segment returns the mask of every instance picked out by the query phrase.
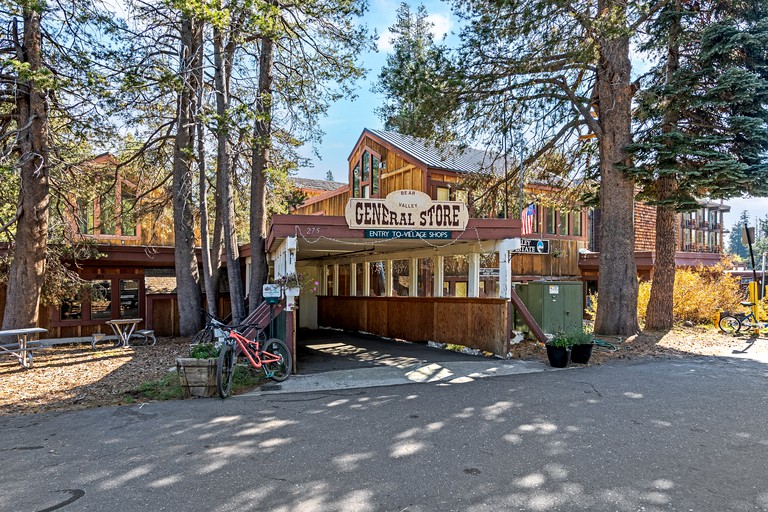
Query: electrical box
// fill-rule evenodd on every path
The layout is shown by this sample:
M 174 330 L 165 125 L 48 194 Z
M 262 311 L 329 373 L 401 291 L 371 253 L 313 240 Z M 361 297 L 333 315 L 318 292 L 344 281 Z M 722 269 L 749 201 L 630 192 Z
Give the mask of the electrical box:
M 516 291 L 536 321 L 545 333 L 554 334 L 558 332 L 580 332 L 583 327 L 582 321 L 584 308 L 583 303 L 583 286 L 581 282 L 565 281 L 533 281 L 526 284 L 519 284 L 515 286 Z M 519 312 L 515 311 L 515 330 L 529 332 L 528 328 Z

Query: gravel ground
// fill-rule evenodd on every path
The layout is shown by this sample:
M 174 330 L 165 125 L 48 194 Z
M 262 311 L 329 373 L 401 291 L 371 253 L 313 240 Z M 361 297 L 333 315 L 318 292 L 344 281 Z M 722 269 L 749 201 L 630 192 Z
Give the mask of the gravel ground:
M 80 409 L 127 403 L 132 399 L 130 394 L 143 382 L 159 379 L 175 366 L 176 357 L 188 355 L 189 338 L 160 338 L 156 346 L 93 351 L 86 345 L 67 345 L 36 352 L 33 369 L 23 370 L 14 357 L 0 357 L 0 415 L 10 415 Z M 628 359 L 657 358 L 677 358 L 701 355 L 726 357 L 741 354 L 748 354 L 768 360 L 768 339 L 724 335 L 712 329 L 713 328 L 677 328 L 667 333 L 648 332 L 624 340 L 602 338 L 618 346 L 616 351 L 595 350 L 590 364 L 609 364 Z M 513 346 L 513 357 L 521 359 L 547 359 L 542 345 L 528 340 Z

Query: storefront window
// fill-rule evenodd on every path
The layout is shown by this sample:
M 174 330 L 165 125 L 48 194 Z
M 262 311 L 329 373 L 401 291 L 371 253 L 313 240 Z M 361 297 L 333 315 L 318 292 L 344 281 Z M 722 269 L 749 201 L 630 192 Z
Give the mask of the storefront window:
M 392 263 L 392 285 L 391 296 L 409 296 L 410 291 L 410 260 L 406 259 L 401 260 L 394 260 Z
M 341 264 L 338 268 L 338 278 L 339 282 L 338 287 L 338 295 L 343 296 L 350 296 L 350 264 Z
M 120 280 L 120 318 L 139 318 L 139 280 Z
M 326 282 L 326 295 L 330 296 L 334 296 L 334 283 L 333 266 L 329 265 L 324 267 L 325 268 Z
M 469 265 L 467 255 L 459 255 L 457 256 L 446 256 L 444 259 L 444 270 L 443 295 L 446 297 L 467 297 L 467 291 L 469 272 Z
M 91 305 L 90 317 L 94 320 L 108 320 L 112 318 L 111 307 L 112 303 L 111 292 L 111 281 L 107 280 L 92 282 Z
M 356 296 L 365 296 L 364 279 L 364 275 L 365 263 L 359 263 L 355 265 L 356 279 Z
M 493 253 L 480 256 L 480 275 L 479 279 L 480 297 L 499 297 L 499 257 L 498 253 Z
M 370 287 L 369 296 L 385 296 L 387 288 L 386 285 L 386 266 L 385 261 L 378 261 L 374 262 L 370 262 L 369 269 Z
M 430 297 L 434 296 L 434 260 L 431 258 L 418 258 L 418 296 L 423 297 Z

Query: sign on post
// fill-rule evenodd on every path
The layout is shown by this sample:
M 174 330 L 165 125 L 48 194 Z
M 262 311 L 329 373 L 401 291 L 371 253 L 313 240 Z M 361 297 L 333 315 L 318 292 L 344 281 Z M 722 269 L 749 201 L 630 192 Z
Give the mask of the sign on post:
M 742 244 L 748 247 L 755 239 L 755 227 L 747 227 L 745 223 L 742 230 L 741 235 Z
M 263 284 L 263 296 L 265 300 L 268 304 L 278 304 L 281 296 L 281 288 L 279 284 L 272 283 L 270 284 Z

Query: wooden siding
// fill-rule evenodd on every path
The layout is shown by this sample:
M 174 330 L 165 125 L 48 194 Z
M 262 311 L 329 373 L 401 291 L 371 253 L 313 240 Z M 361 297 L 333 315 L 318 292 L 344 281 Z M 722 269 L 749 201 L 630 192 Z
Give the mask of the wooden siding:
M 299 215 L 311 215 L 344 216 L 344 212 L 346 205 L 350 198 L 350 191 L 349 187 L 345 187 L 334 192 L 317 197 L 307 201 L 292 212 L 292 214 Z
M 656 222 L 656 208 L 642 203 L 635 203 L 635 251 L 655 251 Z
M 504 356 L 507 350 L 507 333 L 508 301 L 504 299 L 407 297 L 345 297 L 319 296 L 318 301 L 318 322 L 320 326 L 338 328 L 351 331 L 361 331 L 386 337 L 403 339 L 416 342 L 432 341 L 458 344 Z
M 580 273 L 578 264 L 579 260 L 579 248 L 585 248 L 588 243 L 584 240 L 556 240 L 550 239 L 550 254 L 513 254 L 511 261 L 512 276 L 535 276 L 558 277 L 578 276 Z M 550 238 L 552 235 L 546 235 L 542 238 Z

